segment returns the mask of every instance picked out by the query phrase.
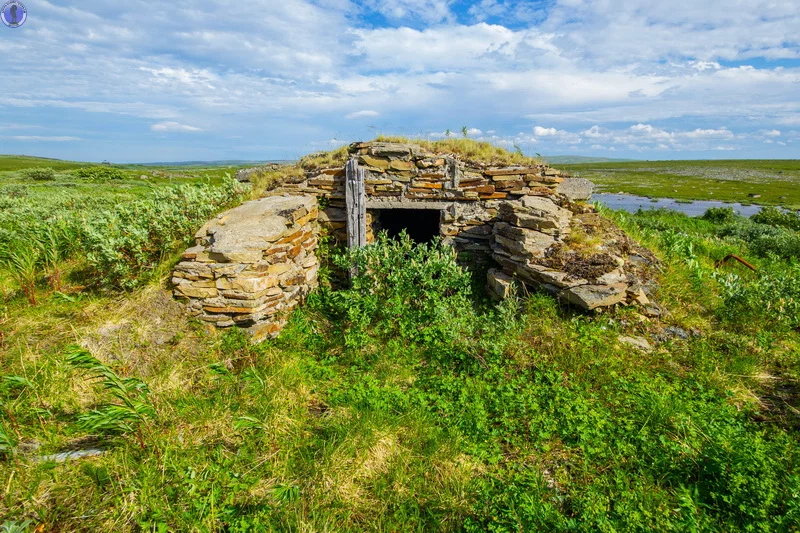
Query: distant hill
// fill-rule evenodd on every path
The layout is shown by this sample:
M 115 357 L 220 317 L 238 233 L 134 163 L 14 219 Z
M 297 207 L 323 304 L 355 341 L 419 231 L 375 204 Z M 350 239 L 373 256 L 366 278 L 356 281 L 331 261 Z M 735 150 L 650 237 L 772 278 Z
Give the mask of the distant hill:
M 630 162 L 636 160 L 628 159 L 617 159 L 586 156 L 563 155 L 561 156 L 546 156 L 542 158 L 545 162 L 552 165 L 563 164 L 601 163 L 610 162 Z
M 291 163 L 294 161 L 288 160 L 264 160 L 260 161 L 242 160 L 220 160 L 216 161 L 194 161 L 172 162 L 131 163 L 125 164 L 132 166 L 161 167 L 225 167 L 230 166 L 234 167 L 251 166 L 257 166 L 276 163 L 279 164 Z
M 100 163 L 67 161 L 58 159 L 20 155 L 0 155 L 0 171 L 15 171 L 29 168 L 50 167 L 56 170 L 68 170 L 92 165 L 96 165 Z M 116 166 L 131 167 L 200 167 L 204 168 L 227 167 L 250 167 L 276 163 L 280 164 L 293 163 L 293 161 L 285 160 L 265 160 L 261 161 L 243 160 L 220 160 L 218 161 L 192 161 L 170 162 L 134 163 L 112 163 Z
M 82 163 L 62 160 L 38 157 L 19 155 L 0 155 L 0 171 L 15 171 L 28 168 L 34 168 L 49 167 L 55 170 L 68 170 L 85 166 Z

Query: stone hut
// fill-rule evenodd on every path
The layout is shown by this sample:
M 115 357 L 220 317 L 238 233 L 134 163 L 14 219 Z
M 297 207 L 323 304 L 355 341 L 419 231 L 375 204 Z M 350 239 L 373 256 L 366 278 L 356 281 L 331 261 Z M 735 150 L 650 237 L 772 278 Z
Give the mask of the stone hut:
M 588 310 L 624 303 L 649 306 L 643 270 L 656 259 L 598 216 L 584 202 L 591 197 L 592 185 L 587 180 L 571 177 L 545 165 L 499 167 L 461 159 L 453 154 L 432 154 L 413 144 L 374 142 L 351 144 L 347 164 L 309 170 L 302 182 L 284 185 L 268 197 L 246 203 L 209 221 L 196 235 L 196 246 L 186 251 L 174 274 L 175 296 L 187 301 L 188 312 L 220 327 L 242 325 L 258 338 L 277 335 L 287 315 L 316 284 L 318 262 L 315 253 L 320 229 L 347 246 L 368 246 L 380 229 L 392 236 L 404 230 L 417 242 L 438 236 L 469 260 L 489 263 L 487 286 L 497 298 L 509 297 L 515 285 L 542 288 L 564 301 Z

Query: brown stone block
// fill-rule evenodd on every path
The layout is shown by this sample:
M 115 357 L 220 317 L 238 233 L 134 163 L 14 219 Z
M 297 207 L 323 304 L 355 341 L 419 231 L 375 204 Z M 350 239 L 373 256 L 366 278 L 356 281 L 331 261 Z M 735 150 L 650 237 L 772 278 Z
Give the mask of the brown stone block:
M 287 256 L 291 259 L 293 259 L 299 255 L 303 250 L 303 248 L 301 245 L 297 245 L 287 252 Z
M 372 168 L 368 170 L 383 171 L 388 169 L 390 165 L 390 161 L 387 159 L 372 156 L 368 155 L 361 155 L 358 162 Z
M 484 178 L 477 178 L 473 179 L 463 179 L 459 180 L 458 184 L 459 188 L 467 188 L 471 187 L 484 186 L 490 182 Z
M 445 174 L 441 173 L 422 173 L 417 176 L 420 178 L 431 180 L 436 180 L 445 181 L 449 179 Z
M 292 242 L 303 234 L 303 229 L 299 229 L 294 231 L 290 234 L 282 238 L 275 243 L 279 245 Z
M 319 211 L 315 210 L 302 217 L 299 218 L 294 222 L 298 225 L 302 226 L 306 226 L 310 222 L 318 218 L 318 212 Z
M 344 168 L 330 168 L 328 169 L 324 169 L 321 171 L 323 174 L 330 175 L 337 177 L 345 177 L 346 172 Z
M 402 191 L 403 187 L 402 185 L 397 184 L 393 184 L 389 185 L 383 185 L 375 186 L 375 191 L 380 192 L 387 192 Z
M 389 162 L 389 169 L 393 170 L 404 171 L 411 171 L 416 165 L 411 161 L 397 160 L 393 160 Z
M 504 175 L 502 176 L 493 176 L 491 180 L 497 184 L 502 182 L 511 181 L 517 181 L 523 179 L 523 175 Z
M 440 196 L 424 192 L 419 191 L 430 191 L 426 189 L 422 189 L 417 191 L 409 190 L 404 196 L 409 199 L 433 199 L 440 198 Z
M 307 184 L 311 186 L 328 186 L 333 187 L 335 184 L 335 179 L 331 176 L 318 176 L 307 180 Z
M 523 174 L 534 174 L 538 173 L 538 169 L 534 168 L 507 168 L 503 169 L 488 169 L 483 171 L 483 174 L 494 177 L 495 176 L 503 176 Z
M 500 192 L 496 192 L 492 194 L 481 194 L 478 196 L 482 199 L 504 199 L 508 197 L 507 193 Z
M 520 189 L 526 186 L 526 182 L 522 180 L 509 180 L 507 181 L 501 181 L 496 183 L 495 186 L 498 191 L 507 191 L 515 189 Z
M 532 186 L 535 182 L 531 182 L 532 187 L 527 194 L 535 196 L 550 196 L 555 194 L 554 190 L 547 187 L 539 186 Z
M 197 287 L 187 284 L 181 284 L 175 290 L 175 294 L 189 298 L 214 298 L 218 296 L 218 292 L 216 288 L 201 287 Z
M 415 179 L 411 181 L 411 186 L 415 188 L 428 189 L 443 189 L 443 183 L 437 183 L 425 181 L 417 180 L 419 179 Z
M 481 186 L 466 188 L 463 189 L 466 191 L 470 191 L 475 192 L 481 194 L 491 194 L 497 191 L 494 185 L 484 185 L 486 186 Z
M 256 324 L 247 330 L 251 337 L 253 342 L 257 343 L 267 339 L 277 336 L 281 329 L 281 324 L 274 322 L 267 322 L 265 323 Z
M 175 269 L 175 275 L 189 280 L 207 278 L 213 278 L 213 274 L 211 265 L 207 263 L 199 263 L 192 261 L 185 261 L 178 264 Z
M 286 263 L 282 263 L 269 266 L 268 271 L 269 275 L 278 276 L 290 270 L 291 266 Z
M 440 167 L 445 165 L 445 160 L 441 158 L 436 159 L 421 159 L 416 163 L 419 168 L 423 168 Z

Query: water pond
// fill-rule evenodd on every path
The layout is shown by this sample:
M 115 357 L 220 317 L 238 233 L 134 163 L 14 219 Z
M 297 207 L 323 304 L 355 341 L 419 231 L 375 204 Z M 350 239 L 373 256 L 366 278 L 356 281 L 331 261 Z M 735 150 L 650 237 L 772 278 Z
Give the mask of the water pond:
M 612 209 L 626 211 L 634 213 L 638 210 L 648 210 L 667 209 L 677 211 L 693 217 L 703 215 L 708 208 L 715 207 L 731 207 L 740 215 L 749 217 L 759 212 L 762 207 L 757 205 L 745 205 L 738 203 L 729 203 L 718 201 L 678 201 L 668 198 L 657 198 L 651 199 L 647 197 L 625 194 L 598 193 L 592 195 L 591 201 L 601 203 Z

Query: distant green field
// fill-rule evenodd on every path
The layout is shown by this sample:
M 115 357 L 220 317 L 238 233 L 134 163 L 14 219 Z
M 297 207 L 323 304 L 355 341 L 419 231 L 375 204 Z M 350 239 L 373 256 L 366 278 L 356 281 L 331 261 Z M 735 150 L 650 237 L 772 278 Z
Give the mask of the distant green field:
M 592 180 L 598 187 L 599 192 L 619 192 L 651 197 L 691 200 L 714 200 L 800 208 L 800 160 L 729 160 L 715 161 L 704 160 L 700 161 L 654 161 L 566 164 L 558 167 L 576 175 Z M 750 195 L 761 195 L 757 199 Z
M 10 155 L 0 155 L 0 172 L 5 171 L 15 171 L 30 168 L 34 168 L 49 167 L 55 170 L 68 170 L 90 165 L 89 163 L 83 163 L 44 158 L 26 156 Z
M 71 171 L 79 168 L 93 166 L 97 164 L 64 161 L 20 156 L 0 156 L 0 203 L 5 211 L 0 217 L 0 229 L 6 220 L 11 218 L 15 209 L 37 209 L 47 212 L 59 211 L 66 206 L 70 209 L 86 209 L 92 207 L 113 205 L 144 197 L 157 188 L 187 183 L 208 182 L 215 185 L 221 183 L 225 174 L 235 174 L 236 169 L 216 167 L 212 168 L 193 167 L 187 168 L 146 167 L 133 165 L 115 166 L 123 171 L 125 179 L 94 182 L 79 177 Z M 48 167 L 56 169 L 56 179 L 52 181 L 33 181 L 25 177 L 21 169 Z

